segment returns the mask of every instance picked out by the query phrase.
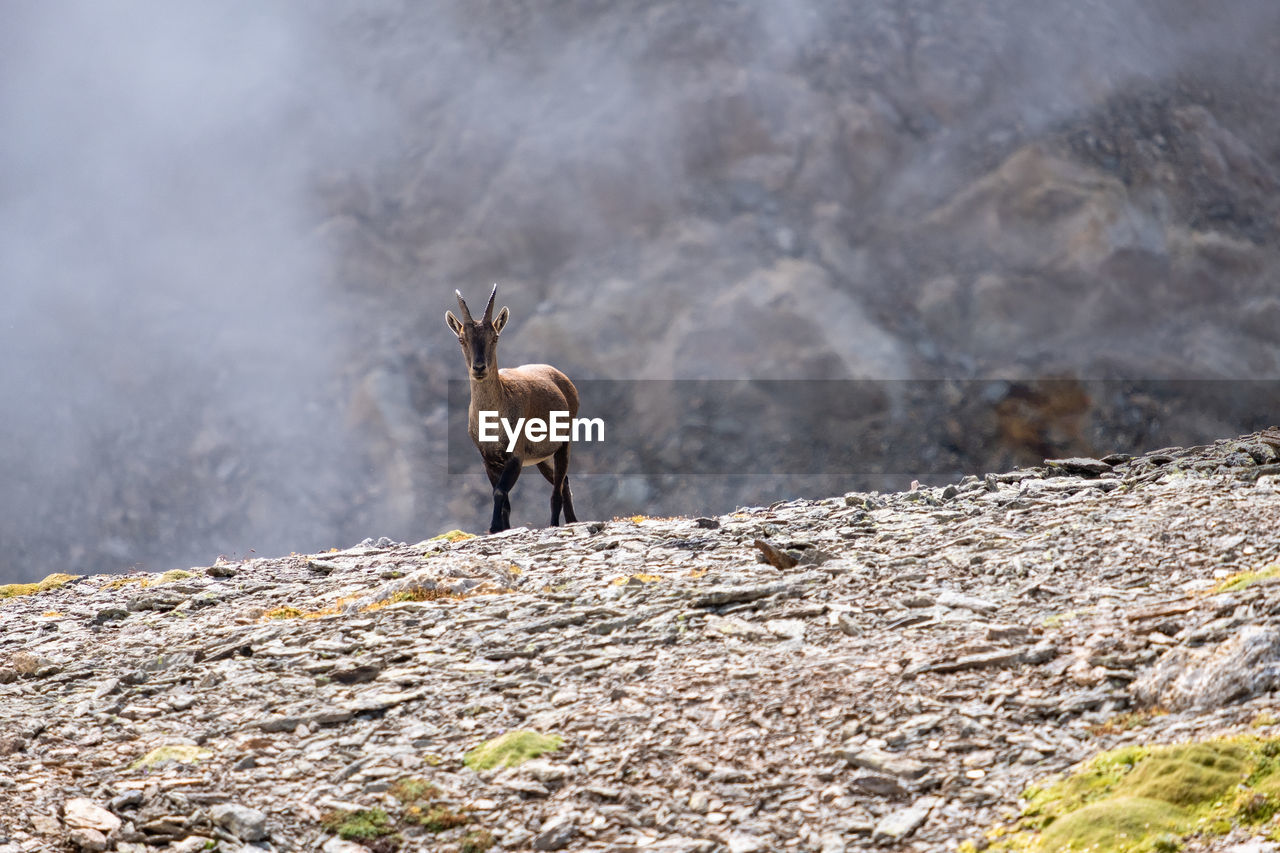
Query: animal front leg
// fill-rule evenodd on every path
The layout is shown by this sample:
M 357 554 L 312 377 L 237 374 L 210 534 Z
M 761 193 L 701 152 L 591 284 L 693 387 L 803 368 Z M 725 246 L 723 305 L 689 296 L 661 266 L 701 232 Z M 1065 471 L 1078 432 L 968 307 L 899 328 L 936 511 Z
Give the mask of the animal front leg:
M 519 459 L 513 458 L 508 460 L 498 476 L 494 486 L 494 510 L 489 533 L 496 533 L 510 528 L 509 516 L 510 510 L 509 492 L 517 480 L 521 470 L 521 463 Z

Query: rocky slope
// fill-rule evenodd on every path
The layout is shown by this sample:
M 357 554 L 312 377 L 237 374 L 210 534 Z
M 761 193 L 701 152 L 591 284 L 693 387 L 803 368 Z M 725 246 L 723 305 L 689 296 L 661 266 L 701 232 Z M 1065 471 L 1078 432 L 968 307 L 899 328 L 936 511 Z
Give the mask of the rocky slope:
M 56 579 L 0 603 L 0 851 L 61 850 L 376 850 L 847 851 L 895 844 L 901 849 L 944 850 L 1017 816 L 1024 787 L 1117 744 L 1173 742 L 1236 731 L 1272 732 L 1280 626 L 1275 519 L 1280 510 L 1280 429 L 1204 446 L 1059 462 L 893 494 L 862 494 L 749 508 L 714 518 L 631 518 L 474 538 L 442 537 L 413 545 L 371 542 L 333 553 L 227 562 L 183 572 Z M 475 747 L 521 730 L 532 761 L 477 770 Z M 1201 837 L 1198 849 L 1226 849 L 1248 833 Z

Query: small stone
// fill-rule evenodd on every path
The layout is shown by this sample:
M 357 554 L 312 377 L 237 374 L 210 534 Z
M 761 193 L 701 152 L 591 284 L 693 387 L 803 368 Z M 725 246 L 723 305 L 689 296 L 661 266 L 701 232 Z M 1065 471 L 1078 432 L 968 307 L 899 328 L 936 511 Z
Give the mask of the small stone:
M 697 527 L 704 529 L 718 529 L 721 525 L 719 521 L 713 518 L 705 517 L 699 517 L 694 520 Z
M 109 808 L 114 812 L 137 807 L 144 802 L 144 796 L 142 791 L 138 790 L 129 790 L 111 799 L 108 803 Z
M 76 847 L 81 850 L 92 851 L 105 851 L 107 847 L 107 838 L 102 832 L 95 829 L 84 827 L 71 828 L 67 839 Z
M 873 794 L 888 797 L 897 797 L 905 795 L 907 791 L 906 787 L 894 776 L 882 773 L 870 772 L 862 772 L 856 774 L 849 779 L 849 784 Z
M 934 807 L 940 802 L 940 798 L 930 796 L 921 798 L 909 807 L 895 811 L 887 815 L 876 824 L 872 834 L 874 839 L 883 839 L 891 841 L 901 840 L 912 833 L 923 824 Z
M 774 619 L 765 622 L 765 629 L 775 636 L 786 640 L 797 641 L 803 641 L 806 628 L 804 621 L 797 619 Z
M 60 671 L 60 667 L 48 658 L 21 651 L 13 654 L 10 660 L 10 666 L 19 675 L 40 678 L 55 674 Z
M 254 723 L 261 731 L 268 733 L 292 732 L 305 721 L 302 717 L 283 716 L 281 717 L 273 717 L 260 720 Z
M 567 768 L 563 765 L 553 763 L 544 759 L 534 759 L 525 763 L 522 767 L 523 772 L 544 783 L 552 783 L 562 781 L 568 774 Z
M 147 593 L 130 599 L 126 605 L 127 609 L 134 612 L 151 610 L 150 611 L 166 612 L 173 610 L 188 599 L 181 593 L 158 591 Z
M 213 806 L 209 812 L 213 822 L 243 841 L 258 841 L 267 838 L 267 815 L 256 809 L 233 803 L 221 803 Z
M 992 613 L 999 609 L 999 605 L 984 599 L 948 590 L 941 593 L 936 597 L 936 603 L 945 607 L 965 609 L 984 615 Z
M 367 663 L 335 670 L 328 674 L 334 681 L 346 685 L 358 684 L 373 681 L 382 672 L 383 668 L 380 664 L 372 663 Z
M 333 837 L 324 843 L 321 849 L 324 853 L 370 853 L 369 848 L 354 842 L 344 840 L 338 837 Z
M 799 560 L 764 539 L 755 539 L 752 544 L 760 551 L 759 560 L 781 570 L 793 568 L 798 564 Z
M 1025 626 L 1013 624 L 992 624 L 986 629 L 985 639 L 992 641 L 1001 641 L 1024 638 L 1030 631 Z
M 1112 466 L 1105 461 L 1091 458 L 1077 457 L 1062 459 L 1045 459 L 1045 465 L 1051 468 L 1056 468 L 1071 474 L 1097 477 L 1112 470 Z
M 743 833 L 730 833 L 728 837 L 728 846 L 731 853 L 756 853 L 764 849 L 764 844 L 761 839 L 755 836 Z
M 534 849 L 547 851 L 564 849 L 573 839 L 577 833 L 577 829 L 571 818 L 566 815 L 558 815 L 543 823 L 541 829 L 538 834 L 534 836 L 532 843 Z
M 179 841 L 170 843 L 167 849 L 167 853 L 198 853 L 205 850 L 214 849 L 213 839 L 198 835 L 191 835 Z
M 709 795 L 704 791 L 695 791 L 690 796 L 688 802 L 688 807 L 690 811 L 700 814 L 706 814 L 709 806 Z
M 909 779 L 917 779 L 927 774 L 928 766 L 908 756 L 891 753 L 875 748 L 867 747 L 859 749 L 842 749 L 841 753 L 849 764 L 876 772 L 889 774 Z
M 60 835 L 63 831 L 63 825 L 56 819 L 46 814 L 30 814 L 28 818 L 37 833 L 43 835 Z
M 858 636 L 861 632 L 856 621 L 850 613 L 846 612 L 840 612 L 837 617 L 837 624 L 841 632 L 848 636 Z
M 705 629 L 708 634 L 742 638 L 748 640 L 765 639 L 770 635 L 760 627 L 746 620 L 736 616 L 722 617 L 712 614 L 707 617 Z
M 846 853 L 847 849 L 847 844 L 842 835 L 838 832 L 824 832 L 819 837 L 820 849 L 820 853 Z
M 1012 666 L 1024 662 L 1024 656 L 1022 651 L 1018 649 L 1005 649 L 964 656 L 950 661 L 940 661 L 925 665 L 917 671 L 928 671 L 942 673 L 949 673 L 975 669 L 994 668 Z
M 109 621 L 121 620 L 129 617 L 129 612 L 126 608 L 110 607 L 98 611 L 93 620 L 95 624 L 103 624 Z
M 1048 641 L 1039 643 L 1024 651 L 1022 655 L 1022 662 L 1033 665 L 1040 665 L 1053 660 L 1059 656 L 1060 652 L 1056 645 Z

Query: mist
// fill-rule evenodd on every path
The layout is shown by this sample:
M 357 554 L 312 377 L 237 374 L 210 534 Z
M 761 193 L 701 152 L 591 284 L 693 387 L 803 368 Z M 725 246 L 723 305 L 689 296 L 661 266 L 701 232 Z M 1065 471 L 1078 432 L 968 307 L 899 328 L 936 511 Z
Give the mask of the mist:
M 7 4 L 0 10 L 0 497 L 0 581 L 68 572 L 180 567 L 254 555 L 341 547 L 385 535 L 408 541 L 484 523 L 485 477 L 446 472 L 447 382 L 463 375 L 456 344 L 442 322 L 456 286 L 475 301 L 496 280 L 514 315 L 500 351 L 503 365 L 549 360 L 579 379 L 1224 379 L 1280 377 L 1267 317 L 1276 316 L 1276 119 L 1262 108 L 1280 88 L 1274 63 L 1280 15 L 1273 2 L 890 2 L 556 4 L 548 8 L 517 2 L 387 3 Z M 912 446 L 921 470 L 959 472 L 1029 460 L 1042 451 L 1106 452 L 1130 443 L 1206 439 L 1243 431 L 1274 408 L 1264 391 L 1216 413 L 1177 416 L 1175 403 L 1108 389 L 1062 442 L 1010 448 L 986 412 L 933 392 L 870 403 L 849 434 L 870 454 L 890 446 L 908 422 L 956 420 L 955 435 L 929 435 Z M 612 477 L 607 459 L 578 492 L 581 516 L 594 518 L 697 507 L 705 513 L 842 486 L 768 477 L 752 485 L 662 477 L 691 445 L 657 415 L 664 446 L 634 450 L 628 471 L 653 470 L 652 482 Z M 512 523 L 545 524 L 542 488 L 525 481 Z M 1054 200 L 1022 222 L 975 230 L 1026 198 Z M 1010 180 L 1030 174 L 1024 196 L 998 197 Z M 910 477 L 910 459 L 880 466 Z
M 345 347 L 341 319 L 326 286 L 330 252 L 313 237 L 307 190 L 315 168 L 340 145 L 324 109 L 340 98 L 308 47 L 307 19 L 258 4 L 70 4 L 56 8 L 34 3 L 5 5 L 0 70 L 0 249 L 0 397 L 4 402 L 0 498 L 0 575 L 22 577 L 46 570 L 109 570 L 157 561 L 177 565 L 260 549 L 329 546 L 337 519 L 314 513 L 310 494 L 339 486 L 349 448 L 341 423 L 327 408 Z

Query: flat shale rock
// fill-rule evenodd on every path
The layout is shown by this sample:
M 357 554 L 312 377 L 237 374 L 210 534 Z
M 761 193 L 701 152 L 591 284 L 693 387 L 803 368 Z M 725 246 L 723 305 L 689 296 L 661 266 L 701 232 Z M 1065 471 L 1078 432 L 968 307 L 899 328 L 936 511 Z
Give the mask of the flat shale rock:
M 1280 685 L 1280 626 L 1244 625 L 1238 632 L 1214 646 L 1194 648 L 1179 646 L 1170 649 L 1142 676 L 1131 687 L 1135 700 L 1146 707 L 1160 707 L 1172 710 L 1216 708 L 1274 690 Z
M 1280 515 L 1280 493 L 1239 476 L 1241 449 L 1272 444 L 1248 437 L 1219 445 L 1107 458 L 1107 470 L 1076 460 L 941 487 L 788 502 L 713 519 L 625 519 L 414 545 L 374 543 L 322 555 L 245 560 L 155 586 L 99 575 L 0 604 L 0 849 L 196 850 L 205 848 L 328 851 L 459 849 L 529 850 L 822 851 L 950 849 L 1006 818 L 1026 786 L 1109 747 L 1255 730 L 1280 683 L 1279 546 L 1266 534 Z M 512 752 L 500 767 L 471 771 L 463 757 L 485 741 L 518 732 L 538 732 L 538 755 Z M 384 840 L 340 838 L 343 820 L 387 829 Z M 796 561 L 759 562 L 757 539 Z M 1169 710 L 1126 726 L 1134 710 Z

